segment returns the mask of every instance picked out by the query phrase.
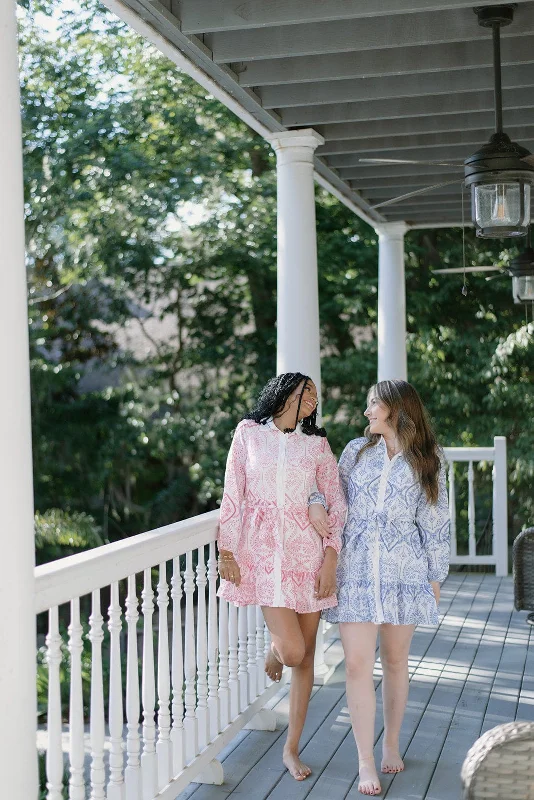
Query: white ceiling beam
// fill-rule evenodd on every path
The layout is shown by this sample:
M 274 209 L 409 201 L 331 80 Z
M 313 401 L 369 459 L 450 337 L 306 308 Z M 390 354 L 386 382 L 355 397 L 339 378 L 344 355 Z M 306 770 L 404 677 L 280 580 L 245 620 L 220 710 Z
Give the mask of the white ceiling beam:
M 478 41 L 485 42 L 491 49 L 491 33 L 479 26 L 472 7 L 454 10 L 436 11 L 418 14 L 415 18 L 410 14 L 385 16 L 378 18 L 368 18 L 298 24 L 281 27 L 230 31 L 205 35 L 205 42 L 212 52 L 215 63 L 226 63 L 340 52 L 361 51 L 394 47 L 407 47 L 449 42 Z M 534 7 L 530 3 L 518 8 L 514 24 L 503 29 L 502 36 L 534 33 Z
M 411 116 L 388 119 L 387 129 L 382 119 L 368 119 L 343 123 L 328 124 L 317 127 L 318 132 L 326 139 L 325 148 L 332 142 L 343 143 L 353 139 L 371 139 L 384 136 L 386 132 L 390 135 L 401 135 L 405 136 L 432 133 L 439 133 L 446 137 L 450 132 L 461 131 L 467 131 L 471 129 L 486 129 L 485 140 L 494 131 L 494 110 L 481 112 L 464 109 L 463 113 L 429 116 Z M 534 108 L 511 109 L 507 108 L 504 115 L 504 128 L 534 124 Z
M 378 154 L 382 152 L 387 152 L 393 149 L 399 153 L 416 147 L 425 153 L 435 147 L 460 145 L 475 146 L 484 142 L 488 139 L 488 128 L 480 128 L 471 130 L 447 131 L 446 135 L 438 133 L 422 134 L 417 135 L 383 136 L 372 138 L 357 138 L 349 140 L 333 141 L 327 142 L 317 150 L 317 154 L 324 157 L 328 157 L 329 163 L 334 163 L 329 157 L 357 154 Z M 532 125 L 521 125 L 515 126 L 507 124 L 506 129 L 513 140 L 523 143 L 534 139 L 534 119 Z
M 297 24 L 304 22 L 318 22 L 376 17 L 449 9 L 472 8 L 472 0 L 443 0 L 379 0 L 323 0 L 316 2 L 303 0 L 246 0 L 174 0 L 173 10 L 181 20 L 183 32 L 187 34 L 199 34 L 208 31 L 229 31 Z M 503 0 L 485 0 L 484 5 L 499 5 Z
M 480 41 L 415 46 L 404 48 L 390 48 L 360 52 L 293 57 L 289 58 L 246 62 L 233 65 L 241 86 L 254 88 L 295 83 L 328 82 L 354 78 L 368 78 L 398 75 L 472 69 L 492 66 L 492 53 L 490 48 L 480 46 Z M 532 36 L 522 35 L 520 30 L 514 30 L 515 36 L 502 40 L 502 63 L 505 72 L 508 65 L 534 62 L 534 41 Z
M 494 80 L 493 67 L 484 67 L 477 70 L 453 71 L 444 71 L 438 74 L 421 72 L 417 74 L 390 76 L 375 78 L 356 78 L 325 83 L 291 84 L 281 86 L 265 87 L 256 90 L 264 108 L 271 109 L 296 108 L 304 106 L 377 100 L 388 100 L 394 98 L 438 96 L 471 92 L 493 91 Z M 534 63 L 509 66 L 502 72 L 502 86 L 504 92 L 517 88 L 533 87 L 534 83 Z M 534 62 L 534 36 L 532 42 L 532 54 Z
M 398 118 L 405 117 L 447 115 L 468 114 L 479 111 L 492 111 L 494 107 L 493 90 L 422 97 L 393 98 L 386 101 L 380 100 L 313 106 L 301 106 L 294 108 L 282 109 L 280 114 L 283 124 L 287 127 L 306 127 L 336 123 Z M 534 91 L 529 87 L 509 90 L 504 95 L 504 109 L 534 108 Z M 506 128 L 506 112 L 503 119 Z

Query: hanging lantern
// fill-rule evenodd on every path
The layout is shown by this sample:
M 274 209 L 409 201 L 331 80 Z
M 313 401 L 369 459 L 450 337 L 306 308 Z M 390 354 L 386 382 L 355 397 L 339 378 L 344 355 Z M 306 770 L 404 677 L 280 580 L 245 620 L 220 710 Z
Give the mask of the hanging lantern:
M 497 6 L 475 8 L 480 26 L 492 28 L 493 44 L 495 113 L 495 132 L 488 143 L 464 161 L 465 186 L 471 186 L 472 217 L 477 236 L 485 238 L 518 237 L 526 235 L 530 219 L 530 188 L 534 181 L 534 159 L 529 150 L 513 142 L 503 131 L 500 38 L 500 28 L 512 22 L 516 4 L 504 4 Z
M 514 301 L 515 303 L 522 304 L 530 302 L 534 304 L 534 276 L 525 276 L 518 278 L 512 278 L 512 290 Z
M 530 238 L 531 231 L 529 231 L 529 239 L 527 243 L 527 247 L 513 259 L 508 266 L 507 271 L 512 277 L 512 292 L 515 303 L 534 303 L 534 249 L 532 248 Z
M 523 147 L 511 141 L 505 133 L 501 132 L 493 135 L 488 143 L 465 161 L 465 183 L 471 187 L 472 217 L 478 237 L 495 238 L 525 236 L 530 222 L 531 185 L 534 181 L 534 166 L 523 159 L 531 154 Z

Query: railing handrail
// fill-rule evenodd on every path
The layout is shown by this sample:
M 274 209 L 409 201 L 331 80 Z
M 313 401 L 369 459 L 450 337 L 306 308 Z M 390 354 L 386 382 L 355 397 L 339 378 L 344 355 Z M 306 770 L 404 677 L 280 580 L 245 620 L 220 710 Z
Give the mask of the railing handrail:
M 490 447 L 444 447 L 443 450 L 445 457 L 449 462 L 453 461 L 458 462 L 481 461 L 494 461 L 495 457 L 495 446 Z
M 220 511 L 214 510 L 203 514 L 71 556 L 60 559 L 35 568 L 35 595 L 36 613 L 42 612 L 120 580 L 145 569 L 149 565 L 157 565 L 215 540 Z

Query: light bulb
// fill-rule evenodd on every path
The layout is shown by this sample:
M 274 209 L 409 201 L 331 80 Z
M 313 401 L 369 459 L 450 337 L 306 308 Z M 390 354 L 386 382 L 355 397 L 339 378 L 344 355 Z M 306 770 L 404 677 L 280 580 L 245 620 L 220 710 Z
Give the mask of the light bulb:
M 492 209 L 492 222 L 499 224 L 507 224 L 509 219 L 509 214 L 503 185 L 498 184 L 495 188 L 495 198 Z

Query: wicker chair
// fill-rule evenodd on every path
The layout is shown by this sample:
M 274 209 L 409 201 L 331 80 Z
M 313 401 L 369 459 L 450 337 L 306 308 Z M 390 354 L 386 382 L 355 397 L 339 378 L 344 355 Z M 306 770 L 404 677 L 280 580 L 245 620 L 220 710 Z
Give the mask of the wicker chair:
M 534 763 L 534 723 L 524 722 L 512 722 L 499 725 L 487 732 L 475 742 L 469 751 L 463 764 L 461 774 L 464 790 L 464 800 L 506 800 L 511 797 L 515 800 L 534 800 L 534 777 L 532 767 Z
M 516 610 L 525 610 L 534 612 L 534 528 L 528 528 L 516 537 L 513 546 L 514 599 L 514 603 Z M 529 613 L 527 620 L 530 624 L 534 624 L 534 614 Z

